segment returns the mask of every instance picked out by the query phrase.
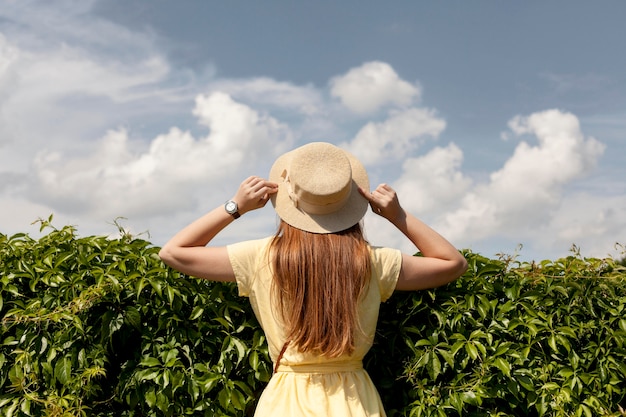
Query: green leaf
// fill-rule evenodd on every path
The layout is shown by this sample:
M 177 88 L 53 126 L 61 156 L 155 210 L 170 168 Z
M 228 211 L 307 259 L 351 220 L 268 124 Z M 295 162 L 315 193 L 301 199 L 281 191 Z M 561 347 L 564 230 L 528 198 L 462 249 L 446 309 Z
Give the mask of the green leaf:
M 462 399 L 460 394 L 453 392 L 452 391 L 449 395 L 449 399 L 450 403 L 459 414 L 462 414 L 463 409 L 464 405 L 463 399 Z
M 467 352 L 469 356 L 472 360 L 476 360 L 478 357 L 478 350 L 474 344 L 475 343 L 469 342 L 465 345 L 465 347 Z
M 191 315 L 189 319 L 190 320 L 195 320 L 202 316 L 202 315 L 204 312 L 204 308 L 201 306 L 196 306 L 192 311 Z
M 477 396 L 475 392 L 471 391 L 466 391 L 461 393 L 461 398 L 463 402 L 472 405 L 478 405 L 480 404 L 480 400 Z
M 438 349 L 437 351 L 440 356 L 441 354 L 441 356 L 450 367 L 453 368 L 455 364 L 454 359 L 454 354 L 447 350 L 443 349 Z
M 172 305 L 174 301 L 175 293 L 174 289 L 171 286 L 167 285 L 166 288 L 167 297 L 170 305 Z
M 140 365 L 146 367 L 150 367 L 161 366 L 161 362 L 156 358 L 152 357 L 145 357 L 141 360 Z
M 71 360 L 66 357 L 57 360 L 54 370 L 54 375 L 57 381 L 64 385 L 66 385 L 70 382 L 72 366 L 71 368 Z
M 220 390 L 218 394 L 218 400 L 221 407 L 226 410 L 228 409 L 230 404 L 231 398 L 231 392 L 225 388 L 225 389 Z
M 545 383 L 542 387 L 542 390 L 552 391 L 551 392 L 557 391 L 560 389 L 560 385 L 554 382 L 547 382 L 549 383 Z
M 14 412 L 18 408 L 19 404 L 19 399 L 14 399 L 9 407 L 4 410 L 4 416 L 7 417 L 12 417 Z
M 259 367 L 260 362 L 258 354 L 256 351 L 252 351 L 249 356 L 248 358 L 248 362 L 251 368 L 255 371 L 257 371 Z
M 141 330 L 142 321 L 141 314 L 137 308 L 130 306 L 125 310 L 124 319 L 124 323 L 128 324 L 138 330 Z
M 155 292 L 157 293 L 159 297 L 162 297 L 162 284 L 160 281 L 154 280 L 149 280 L 150 284 Z
M 231 337 L 231 342 L 234 347 L 235 347 L 237 354 L 237 363 L 238 363 L 243 359 L 245 358 L 247 349 L 243 342 L 239 339 L 234 337 Z
M 146 404 L 151 408 L 153 408 L 156 404 L 156 393 L 154 388 L 150 388 L 147 392 L 145 392 L 144 396 Z
M 439 375 L 441 371 L 441 363 L 438 357 L 438 355 L 433 352 L 430 356 L 430 361 L 429 361 L 427 369 L 428 369 L 429 375 L 432 381 L 435 381 Z
M 493 363 L 495 367 L 496 367 L 504 374 L 508 377 L 510 377 L 511 367 L 509 363 L 504 359 L 500 357 L 499 357 L 495 359 Z
M 138 381 L 147 381 L 156 379 L 159 375 L 161 375 L 162 370 L 154 370 L 154 368 L 150 369 L 147 369 L 136 372 L 136 374 L 135 375 Z
M 31 404 L 31 400 L 27 398 L 24 398 L 21 403 L 20 406 L 20 410 L 25 414 L 28 416 L 31 416 L 30 408 Z

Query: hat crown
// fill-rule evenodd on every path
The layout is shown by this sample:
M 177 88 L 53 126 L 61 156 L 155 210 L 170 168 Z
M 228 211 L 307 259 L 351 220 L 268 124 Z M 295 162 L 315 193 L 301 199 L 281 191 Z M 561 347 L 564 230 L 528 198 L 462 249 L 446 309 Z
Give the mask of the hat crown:
M 366 170 L 358 159 L 345 150 L 326 142 L 312 142 L 279 156 L 270 170 L 269 180 L 278 184 L 278 191 L 272 195 L 271 200 L 277 213 L 284 222 L 296 228 L 313 233 L 332 233 L 347 229 L 360 221 L 367 211 L 368 201 L 359 193 L 358 188 L 369 190 L 369 183 Z
M 328 214 L 338 210 L 344 205 L 350 195 L 352 188 L 352 171 L 350 161 L 342 150 L 331 145 L 323 143 L 312 143 L 296 150 L 288 167 L 283 174 L 283 179 L 286 183 L 290 197 L 296 207 L 310 214 Z

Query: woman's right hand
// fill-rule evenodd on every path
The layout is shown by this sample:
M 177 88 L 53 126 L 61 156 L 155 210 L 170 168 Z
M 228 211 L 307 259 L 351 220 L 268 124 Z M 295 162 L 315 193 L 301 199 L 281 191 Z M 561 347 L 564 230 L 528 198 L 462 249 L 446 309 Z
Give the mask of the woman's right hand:
M 276 193 L 278 190 L 278 184 L 266 180 L 260 177 L 252 176 L 242 182 L 238 190 L 233 199 L 238 205 L 239 211 L 242 215 L 246 212 L 264 207 L 270 199 L 271 195 Z
M 406 216 L 406 214 L 400 204 L 395 190 L 390 186 L 385 183 L 381 184 L 371 193 L 359 187 L 359 191 L 364 198 L 369 202 L 373 212 L 385 218 L 394 224 Z

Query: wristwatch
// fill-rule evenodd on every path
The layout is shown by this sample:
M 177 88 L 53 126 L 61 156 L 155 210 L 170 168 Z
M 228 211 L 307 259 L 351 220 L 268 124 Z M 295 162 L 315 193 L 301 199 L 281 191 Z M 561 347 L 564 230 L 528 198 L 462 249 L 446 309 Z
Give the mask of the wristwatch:
M 236 202 L 232 200 L 230 200 L 225 203 L 225 211 L 231 215 L 236 219 L 240 217 L 240 215 L 238 211 L 238 206 Z

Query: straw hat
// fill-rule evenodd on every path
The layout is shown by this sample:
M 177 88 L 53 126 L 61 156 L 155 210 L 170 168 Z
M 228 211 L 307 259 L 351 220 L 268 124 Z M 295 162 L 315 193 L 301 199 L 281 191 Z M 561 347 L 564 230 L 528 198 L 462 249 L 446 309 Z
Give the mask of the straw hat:
M 286 153 L 277 159 L 270 170 L 269 180 L 279 184 L 278 192 L 272 196 L 272 203 L 279 217 L 291 226 L 313 233 L 332 233 L 347 229 L 360 221 L 367 211 L 368 202 L 358 191 L 359 186 L 369 191 L 369 181 L 365 168 L 353 155 L 331 144 L 322 142 L 313 142 Z

